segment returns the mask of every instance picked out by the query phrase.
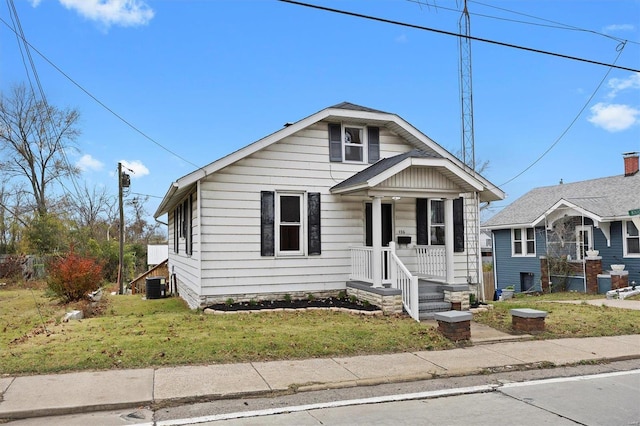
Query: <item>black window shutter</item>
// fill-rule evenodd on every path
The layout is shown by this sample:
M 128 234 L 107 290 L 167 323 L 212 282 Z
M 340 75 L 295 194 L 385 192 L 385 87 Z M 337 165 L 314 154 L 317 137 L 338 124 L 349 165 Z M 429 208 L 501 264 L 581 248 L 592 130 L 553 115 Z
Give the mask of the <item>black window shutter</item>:
M 321 202 L 320 193 L 308 193 L 308 255 L 321 255 L 321 218 L 320 220 Z
M 330 162 L 342 162 L 342 137 L 341 124 L 329 123 L 328 127 L 329 131 L 329 144 Z
M 174 229 L 173 227 L 174 235 L 174 252 L 177 253 L 179 252 L 179 215 L 178 213 L 179 209 L 177 206 L 174 210 L 173 221 Z
M 368 127 L 368 162 L 371 164 L 375 163 L 379 160 L 380 156 L 379 133 L 379 127 Z
M 372 224 L 372 203 L 366 203 L 365 206 L 365 246 L 370 247 L 373 245 L 372 240 L 373 233 Z
M 261 191 L 261 256 L 275 256 L 274 230 L 275 226 L 275 196 L 274 192 L 266 191 Z
M 454 252 L 464 252 L 465 248 L 464 241 L 464 199 L 461 197 L 457 199 L 454 199 L 453 204 L 454 247 Z
M 191 255 L 192 253 L 192 196 L 191 193 L 185 202 L 186 203 L 185 216 L 186 214 L 185 221 L 185 225 L 186 229 L 185 236 L 185 250 L 186 254 Z
M 428 199 L 417 198 L 416 201 L 416 212 L 417 240 L 417 245 L 428 245 L 429 237 L 427 218 L 428 218 Z

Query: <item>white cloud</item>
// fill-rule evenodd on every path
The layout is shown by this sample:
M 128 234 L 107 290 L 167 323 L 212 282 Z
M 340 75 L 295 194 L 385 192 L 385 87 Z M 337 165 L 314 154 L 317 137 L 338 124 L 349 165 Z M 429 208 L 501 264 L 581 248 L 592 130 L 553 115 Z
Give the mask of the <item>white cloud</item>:
M 90 155 L 89 154 L 85 154 L 77 161 L 76 166 L 84 171 L 90 170 L 97 171 L 103 170 L 104 164 Z
M 405 35 L 407 34 L 401 34 L 395 38 L 395 42 L 398 43 L 407 43 L 408 41 L 408 37 Z
M 631 31 L 635 30 L 635 26 L 631 24 L 613 24 L 607 26 L 603 28 L 603 33 L 608 33 L 620 31 Z
M 625 79 L 613 78 L 609 80 L 608 85 L 611 90 L 608 94 L 608 98 L 613 98 L 621 91 L 628 89 L 640 89 L 640 73 L 632 73 L 629 77 Z
M 590 108 L 592 114 L 588 119 L 589 122 L 610 132 L 616 132 L 625 130 L 638 123 L 640 115 L 640 110 L 631 107 L 627 105 L 619 104 L 611 104 L 599 103 Z
M 76 11 L 82 16 L 93 21 L 96 21 L 108 27 L 112 25 L 129 26 L 136 26 L 145 25 L 154 17 L 154 11 L 142 0 L 58 0 L 62 5 L 68 9 Z M 39 2 L 39 0 L 31 0 L 34 2 Z
M 138 160 L 130 161 L 124 160 L 120 160 L 121 163 L 125 172 L 132 171 L 132 178 L 140 178 L 144 176 L 149 175 L 150 171 L 142 162 Z
M 41 0 L 29 0 L 29 1 L 33 7 L 37 7 L 41 2 Z

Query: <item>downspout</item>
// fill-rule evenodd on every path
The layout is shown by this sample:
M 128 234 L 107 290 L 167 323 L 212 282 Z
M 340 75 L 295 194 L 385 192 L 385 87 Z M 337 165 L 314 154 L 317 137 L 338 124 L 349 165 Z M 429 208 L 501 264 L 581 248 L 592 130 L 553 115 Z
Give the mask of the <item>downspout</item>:
M 498 287 L 497 270 L 497 257 L 496 253 L 495 234 L 493 230 L 491 231 L 492 243 L 492 255 L 493 265 L 494 287 L 494 297 L 496 292 Z

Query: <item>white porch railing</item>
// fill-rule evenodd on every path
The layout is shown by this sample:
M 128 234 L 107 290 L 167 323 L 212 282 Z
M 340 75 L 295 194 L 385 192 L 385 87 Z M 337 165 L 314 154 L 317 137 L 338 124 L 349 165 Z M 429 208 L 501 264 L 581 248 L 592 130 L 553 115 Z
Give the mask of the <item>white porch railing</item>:
M 373 283 L 373 270 L 374 266 L 373 257 L 373 247 L 351 247 L 351 272 L 350 279 L 369 283 Z M 383 247 L 381 253 L 381 260 L 380 264 L 382 269 L 381 275 L 382 279 L 382 284 L 386 284 L 390 283 L 390 266 L 389 257 L 391 251 L 389 247 Z
M 411 273 L 398 257 L 392 247 L 390 254 L 390 265 L 391 283 L 392 287 L 401 290 L 403 305 L 408 314 L 414 319 L 419 322 L 419 296 L 418 277 L 411 274 Z
M 447 277 L 447 262 L 445 246 L 440 245 L 436 246 L 416 246 L 417 263 L 418 275 L 424 276 L 432 278 L 445 280 Z
M 403 305 L 408 314 L 418 322 L 419 318 L 418 277 L 411 274 L 411 273 L 395 253 L 395 243 L 390 242 L 390 246 L 382 248 L 381 254 L 382 258 L 380 264 L 382 269 L 381 274 L 382 280 L 382 284 L 390 284 L 391 287 L 401 290 Z M 373 270 L 374 266 L 373 257 L 373 251 L 372 247 L 351 247 L 351 272 L 350 279 L 369 283 L 373 283 Z

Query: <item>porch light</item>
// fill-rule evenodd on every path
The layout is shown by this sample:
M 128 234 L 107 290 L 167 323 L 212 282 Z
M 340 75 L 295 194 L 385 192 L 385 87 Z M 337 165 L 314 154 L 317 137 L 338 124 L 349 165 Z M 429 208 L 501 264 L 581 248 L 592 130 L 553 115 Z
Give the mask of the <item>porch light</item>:
M 396 201 L 401 199 L 402 198 L 398 196 L 394 196 L 393 195 L 392 200 Z

